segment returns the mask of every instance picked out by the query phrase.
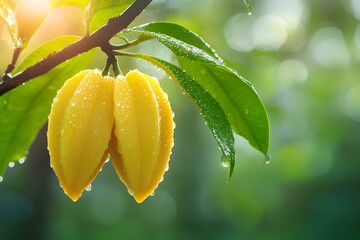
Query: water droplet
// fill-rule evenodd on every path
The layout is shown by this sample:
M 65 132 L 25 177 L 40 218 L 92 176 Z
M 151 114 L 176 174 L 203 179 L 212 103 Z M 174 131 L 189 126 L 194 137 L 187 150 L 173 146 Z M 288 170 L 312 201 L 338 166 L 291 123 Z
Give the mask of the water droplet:
M 270 154 L 266 154 L 265 159 L 265 165 L 266 165 L 270 164 L 271 160 L 271 155 Z
M 224 154 L 221 159 L 221 162 L 222 166 L 226 168 L 230 166 L 230 162 L 226 156 Z
M 155 194 L 155 192 L 153 192 L 149 195 L 152 196 L 156 195 Z
M 11 168 L 13 168 L 15 166 L 15 162 L 9 162 L 8 166 Z
M 249 16 L 253 14 L 252 13 L 250 10 L 248 13 Z
M 129 195 L 134 196 L 134 194 L 132 190 L 128 188 L 128 191 Z
M 27 159 L 25 155 L 24 157 L 21 158 L 17 161 L 21 164 L 23 164 L 26 160 Z
M 110 156 L 107 156 L 106 161 L 105 159 L 105 163 L 106 163 L 110 161 Z
M 169 170 L 169 164 L 168 162 L 165 168 L 165 172 Z
M 92 187 L 91 183 L 89 184 L 85 187 L 86 192 L 87 191 L 91 191 Z
M 0 182 L 3 182 L 3 178 L 4 177 L 0 176 Z

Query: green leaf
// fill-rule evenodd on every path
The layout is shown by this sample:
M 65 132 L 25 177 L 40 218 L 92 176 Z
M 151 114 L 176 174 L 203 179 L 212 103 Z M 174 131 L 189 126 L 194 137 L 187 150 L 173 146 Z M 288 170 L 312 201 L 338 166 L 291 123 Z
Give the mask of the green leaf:
M 90 0 L 50 0 L 50 5 L 51 9 L 57 8 L 57 7 L 73 5 L 79 6 L 85 8 L 88 4 Z
M 163 60 L 142 54 L 136 54 L 135 56 L 143 59 L 161 68 L 172 78 L 179 83 L 183 90 L 194 102 L 198 107 L 207 125 L 211 131 L 217 143 L 223 154 L 222 161 L 222 165 L 231 167 L 229 169 L 228 180 L 231 176 L 235 165 L 235 147 L 233 134 L 228 120 L 223 110 L 216 100 L 199 84 L 188 74 L 177 66 Z
M 243 2 L 249 14 L 251 14 L 252 8 L 252 0 L 243 0 Z
M 211 49 L 207 43 L 194 33 L 178 25 L 164 22 L 147 24 L 125 30 L 124 33 L 133 32 L 150 37 L 156 38 L 178 56 L 182 68 L 190 75 L 205 89 L 214 97 L 224 110 L 234 131 L 248 140 L 251 145 L 266 155 L 268 151 L 269 141 L 269 122 L 266 111 L 259 97 L 251 83 L 241 77 L 233 70 L 225 66 L 225 64 L 212 48 Z
M 179 58 L 180 66 L 190 75 L 216 99 L 224 110 L 234 131 L 248 140 L 251 145 L 266 155 L 268 153 L 269 139 L 269 120 L 265 109 L 258 95 L 252 86 L 247 81 L 243 79 L 230 69 L 224 66 L 206 64 L 192 61 L 183 58 Z
M 90 5 L 87 12 L 86 23 L 87 21 L 88 32 L 91 33 L 95 31 L 107 23 L 109 19 L 120 15 L 135 1 L 133 0 L 90 0 Z
M 79 71 L 86 67 L 93 58 L 93 52 L 90 51 L 61 64 L 44 75 L 38 77 L 6 93 L 0 97 L 0 176 L 4 173 L 8 163 L 16 161 L 25 156 L 27 151 L 40 129 L 46 121 L 49 113 L 52 101 L 55 96 L 57 91 L 63 84 L 66 80 Z M 69 36 L 65 36 L 47 43 L 41 46 L 28 56 L 18 68 L 17 72 L 21 69 L 33 64 L 33 62 L 46 56 L 55 50 L 59 50 L 66 45 L 79 39 L 79 37 Z
M 70 35 L 67 36 L 63 36 L 54 40 L 47 42 L 40 46 L 32 52 L 31 52 L 29 56 L 26 57 L 12 73 L 12 75 L 14 75 L 33 65 L 39 61 L 45 58 L 49 55 L 57 51 L 62 49 L 67 46 L 81 39 L 82 38 L 80 36 Z
M 181 56 L 187 58 L 191 60 L 198 61 L 206 63 L 212 63 L 222 65 L 223 61 L 215 51 L 202 39 L 197 35 L 191 31 L 179 25 L 173 23 L 165 22 L 155 22 L 146 24 L 135 27 L 134 28 L 126 29 L 123 33 L 133 32 L 157 39 L 166 46 L 173 51 L 176 55 Z

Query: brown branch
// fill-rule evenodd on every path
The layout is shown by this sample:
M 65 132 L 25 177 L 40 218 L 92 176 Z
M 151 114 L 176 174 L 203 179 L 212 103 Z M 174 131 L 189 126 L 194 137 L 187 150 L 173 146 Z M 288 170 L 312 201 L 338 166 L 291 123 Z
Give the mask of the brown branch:
M 123 14 L 109 20 L 108 23 L 90 35 L 84 37 L 80 40 L 70 45 L 59 51 L 52 54 L 16 75 L 15 76 L 5 75 L 3 84 L 0 85 L 0 96 L 12 89 L 34 78 L 46 73 L 58 65 L 80 54 L 88 51 L 96 47 L 100 47 L 108 43 L 111 38 L 119 32 L 126 28 L 151 2 L 153 0 L 136 0 Z

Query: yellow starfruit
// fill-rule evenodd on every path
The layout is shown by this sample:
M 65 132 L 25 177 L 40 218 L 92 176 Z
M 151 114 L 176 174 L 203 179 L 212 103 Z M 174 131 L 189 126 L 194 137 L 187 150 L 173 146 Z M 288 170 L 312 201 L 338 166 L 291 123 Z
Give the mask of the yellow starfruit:
M 97 70 L 85 70 L 70 78 L 59 91 L 53 103 L 49 117 L 48 132 L 48 147 L 52 166 L 64 191 L 73 201 L 77 201 L 86 187 L 92 182 L 99 172 L 109 154 L 120 180 L 125 184 L 139 204 L 152 194 L 162 180 L 164 174 L 168 168 L 168 163 L 173 145 L 173 114 L 166 94 L 161 88 L 157 80 L 146 75 L 136 70 L 130 72 L 125 76 L 120 76 L 115 79 L 110 77 L 103 77 Z
M 93 70 L 86 70 L 77 74 L 67 81 L 58 93 L 53 103 L 49 117 L 48 128 L 48 147 L 52 166 L 64 191 L 73 201 L 77 201 L 81 195 L 83 190 L 92 182 L 100 170 L 108 154 L 107 150 L 111 135 L 114 122 L 113 111 L 113 103 L 114 79 L 109 77 L 103 77 L 99 71 Z
M 162 90 L 157 80 L 136 70 L 130 72 L 124 77 L 118 77 L 115 82 L 114 101 L 114 109 L 115 125 L 114 134 L 116 139 L 112 140 L 114 145 L 110 150 L 111 160 L 120 178 L 132 194 L 137 202 L 140 203 L 153 193 L 163 178 L 164 173 L 167 169 L 173 143 L 173 131 L 174 127 L 173 118 L 173 114 L 167 96 Z

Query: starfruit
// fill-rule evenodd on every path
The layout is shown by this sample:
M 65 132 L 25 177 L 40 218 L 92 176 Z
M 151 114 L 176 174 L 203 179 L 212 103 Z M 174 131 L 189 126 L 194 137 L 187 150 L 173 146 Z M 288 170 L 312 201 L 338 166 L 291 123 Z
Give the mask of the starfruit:
M 146 75 L 136 70 L 128 73 L 125 77 L 120 76 L 115 79 L 108 77 L 103 77 L 97 70 L 84 70 L 68 80 L 58 93 L 53 103 L 49 117 L 48 134 L 48 146 L 52 166 L 66 194 L 75 202 L 81 195 L 83 190 L 92 182 L 99 172 L 109 154 L 119 177 L 133 195 L 139 204 L 152 194 L 162 180 L 164 174 L 167 169 L 173 143 L 173 114 L 166 94 L 161 88 L 157 80 Z
M 158 185 L 162 181 L 164 173 L 167 169 L 173 143 L 173 131 L 174 127 L 173 118 L 173 114 L 166 93 L 163 92 L 157 80 L 136 70 L 130 72 L 124 77 L 118 77 L 115 82 L 114 101 L 114 111 L 115 123 L 114 136 L 110 152 L 112 162 L 120 178 L 139 204 L 154 192 Z
M 107 150 L 111 135 L 114 122 L 113 105 L 114 79 L 109 77 L 103 77 L 100 72 L 93 70 L 85 70 L 70 78 L 59 91 L 53 103 L 49 117 L 48 128 L 48 146 L 51 164 L 65 193 L 75 202 L 81 196 L 82 192 L 93 180 L 97 175 L 101 168 L 108 154 Z

